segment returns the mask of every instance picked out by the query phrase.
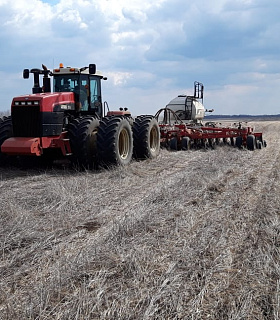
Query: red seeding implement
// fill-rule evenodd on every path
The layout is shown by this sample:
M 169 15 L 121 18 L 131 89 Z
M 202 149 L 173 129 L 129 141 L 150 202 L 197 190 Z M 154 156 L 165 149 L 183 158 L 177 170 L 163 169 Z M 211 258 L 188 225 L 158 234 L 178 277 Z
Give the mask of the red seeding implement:
M 204 85 L 198 82 L 194 82 L 194 96 L 180 95 L 171 101 L 165 108 L 161 109 L 156 113 L 155 117 L 159 122 L 161 138 L 161 146 L 166 147 L 171 150 L 188 150 L 192 148 L 214 148 L 215 146 L 224 144 L 238 147 L 239 148 L 246 148 L 250 150 L 260 149 L 267 144 L 263 139 L 261 132 L 254 132 L 252 127 L 243 126 L 241 122 L 229 126 L 211 122 L 201 123 L 204 117 L 206 112 L 211 112 L 214 110 L 205 110 L 203 103 L 203 95 Z
M 126 108 L 115 111 L 109 111 L 108 104 L 102 102 L 101 87 L 101 81 L 108 79 L 96 70 L 96 64 L 91 64 L 87 67 L 77 68 L 65 67 L 60 63 L 60 67 L 50 72 L 43 64 L 41 69 L 24 69 L 23 76 L 26 80 L 32 72 L 34 76 L 34 85 L 31 94 L 15 97 L 11 105 L 11 116 L 0 119 L 0 164 L 8 163 L 15 158 L 25 164 L 33 163 L 34 158 L 49 163 L 56 159 L 67 158 L 75 165 L 85 168 L 94 168 L 99 164 L 104 166 L 117 165 L 127 165 L 133 157 L 138 159 L 153 158 L 157 157 L 160 147 L 160 133 L 158 123 L 154 117 L 149 115 L 142 115 L 133 119 L 130 112 Z M 40 86 L 40 76 L 43 76 L 43 87 Z M 51 92 L 51 76 L 53 80 L 53 92 Z

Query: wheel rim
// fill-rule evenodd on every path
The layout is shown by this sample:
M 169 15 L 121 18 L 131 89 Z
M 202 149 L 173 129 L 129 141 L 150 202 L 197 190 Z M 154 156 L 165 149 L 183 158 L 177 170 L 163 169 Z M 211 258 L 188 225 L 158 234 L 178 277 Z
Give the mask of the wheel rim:
M 128 131 L 126 129 L 122 129 L 119 136 L 118 147 L 119 145 L 119 152 L 121 159 L 125 159 L 128 157 L 130 149 L 130 139 Z
M 158 137 L 158 131 L 156 127 L 155 126 L 153 127 L 152 128 L 150 132 L 150 148 L 152 152 L 155 152 L 157 150 L 159 138 L 158 140 L 159 135 Z

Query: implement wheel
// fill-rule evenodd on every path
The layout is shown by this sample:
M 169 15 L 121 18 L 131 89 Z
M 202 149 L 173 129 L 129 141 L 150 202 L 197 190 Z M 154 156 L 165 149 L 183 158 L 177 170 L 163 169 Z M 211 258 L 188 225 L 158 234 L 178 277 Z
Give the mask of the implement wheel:
M 247 149 L 249 150 L 253 150 L 251 151 L 255 150 L 256 144 L 256 140 L 254 135 L 248 135 L 246 141 Z
M 176 137 L 172 137 L 174 138 L 171 138 L 169 144 L 170 150 L 177 151 L 178 149 L 178 142 Z
M 243 144 L 243 140 L 242 136 L 238 136 L 237 138 L 236 136 L 235 146 L 239 148 L 240 150 L 242 148 Z
M 140 116 L 136 118 L 133 124 L 133 144 L 134 142 L 133 154 L 136 159 L 156 158 L 158 156 L 160 149 L 160 131 L 158 123 L 156 119 L 152 116 L 148 116 L 144 115 L 145 116 Z
M 99 120 L 91 116 L 87 116 L 79 119 L 75 119 L 69 126 L 69 130 L 68 131 L 71 147 L 73 153 L 72 158 L 72 163 L 83 169 L 92 169 L 96 162 L 97 151 L 96 150 L 96 138 L 97 132 L 99 125 Z
M 1 150 L 1 146 L 5 140 L 13 136 L 13 132 L 12 121 L 11 116 L 7 117 L 3 117 L 0 122 L 0 165 L 3 165 L 7 163 L 8 161 L 8 157 L 7 155 L 2 153 Z
M 120 117 L 106 117 L 101 120 L 97 135 L 97 140 L 98 160 L 100 164 L 104 166 L 117 165 L 127 165 L 131 161 L 132 157 L 133 147 L 133 143 L 132 130 L 128 120 L 124 118 Z
M 181 142 L 181 146 L 182 150 L 190 150 L 191 148 L 191 141 L 189 137 L 183 137 Z

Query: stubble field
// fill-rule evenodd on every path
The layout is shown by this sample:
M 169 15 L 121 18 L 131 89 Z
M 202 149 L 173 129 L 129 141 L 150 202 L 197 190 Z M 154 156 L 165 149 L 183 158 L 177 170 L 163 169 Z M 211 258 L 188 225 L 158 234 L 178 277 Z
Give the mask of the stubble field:
M 280 319 L 280 184 L 279 180 L 280 160 L 280 122 L 264 121 L 251 123 L 259 131 L 263 131 L 268 147 L 257 151 L 240 150 L 225 146 L 212 150 L 169 152 L 162 149 L 158 159 L 131 163 L 128 167 L 102 171 L 77 172 L 60 168 L 42 171 L 11 168 L 0 168 L 0 246 L 1 250 L 0 267 L 0 319 L 214 319 Z

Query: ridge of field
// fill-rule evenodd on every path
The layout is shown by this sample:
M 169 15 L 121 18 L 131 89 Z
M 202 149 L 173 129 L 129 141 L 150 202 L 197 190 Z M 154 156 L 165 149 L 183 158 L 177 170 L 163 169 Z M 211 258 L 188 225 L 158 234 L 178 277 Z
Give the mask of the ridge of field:
M 0 168 L 1 208 L 0 244 L 1 248 L 0 273 L 0 319 L 280 319 L 280 265 L 279 261 L 280 231 L 279 215 L 280 209 L 280 185 L 279 181 L 280 153 L 279 148 L 280 122 L 275 121 L 251 122 L 257 131 L 262 131 L 268 147 L 255 151 L 241 150 L 227 146 L 218 147 L 214 150 L 199 150 L 172 152 L 163 149 L 157 159 L 132 163 L 128 166 L 101 171 L 78 172 L 60 169 L 41 171 Z

